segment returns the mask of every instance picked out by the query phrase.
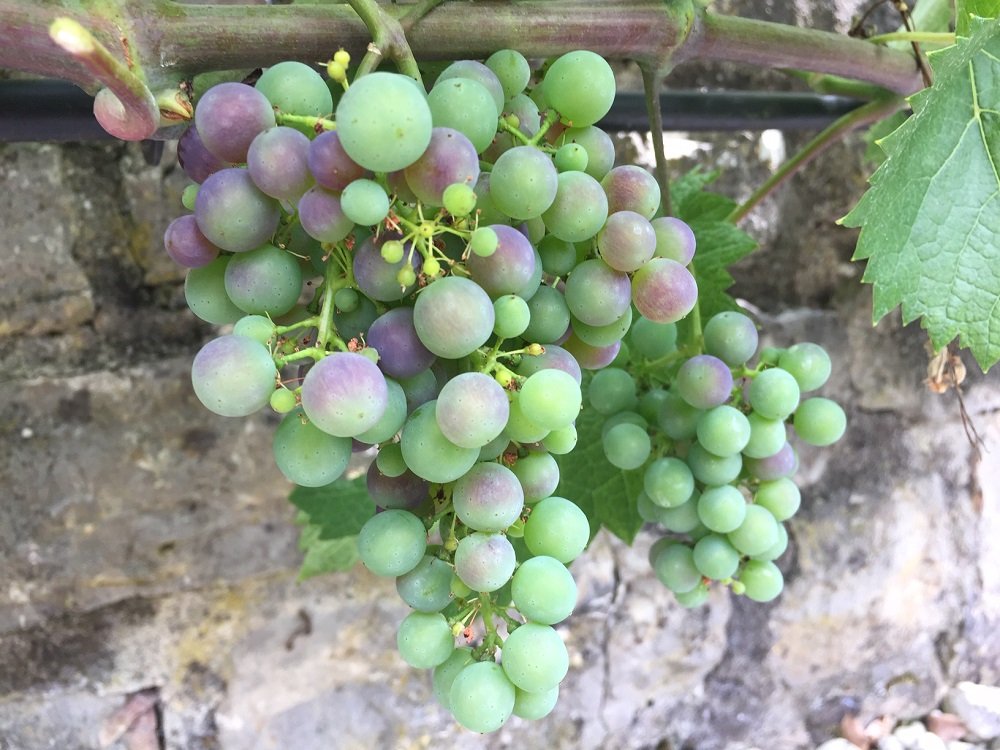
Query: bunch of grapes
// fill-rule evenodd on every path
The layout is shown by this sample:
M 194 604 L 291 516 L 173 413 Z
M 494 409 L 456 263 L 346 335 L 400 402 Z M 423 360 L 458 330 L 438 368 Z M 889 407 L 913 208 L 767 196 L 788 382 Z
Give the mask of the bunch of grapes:
M 803 342 L 785 349 L 763 349 L 754 367 L 747 365 L 758 349 L 758 333 L 752 319 L 732 310 L 711 317 L 697 345 L 678 348 L 676 326 L 638 318 L 629 335 L 629 370 L 610 366 L 593 375 L 587 394 L 592 409 L 607 417 L 602 427 L 604 453 L 612 464 L 625 470 L 642 469 L 642 488 L 636 500 L 641 518 L 672 533 L 653 544 L 649 560 L 659 580 L 688 608 L 706 601 L 710 584 L 716 580 L 758 602 L 772 601 L 783 589 L 783 576 L 774 562 L 785 550 L 789 539 L 783 524 L 800 508 L 800 491 L 791 478 L 797 467 L 797 455 L 788 440 L 787 428 L 790 423 L 799 439 L 816 447 L 834 444 L 845 432 L 846 418 L 840 406 L 828 398 L 801 396 L 822 386 L 831 374 L 831 359 L 819 345 Z

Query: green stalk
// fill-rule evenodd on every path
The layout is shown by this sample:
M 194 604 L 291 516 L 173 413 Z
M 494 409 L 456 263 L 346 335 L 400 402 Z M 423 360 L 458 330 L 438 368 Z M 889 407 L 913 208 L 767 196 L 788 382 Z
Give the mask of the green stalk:
M 642 66 L 642 73 L 644 90 L 652 143 L 655 157 L 655 168 L 656 178 L 660 188 L 662 209 L 665 216 L 672 216 L 672 211 L 669 176 L 663 144 L 663 130 L 662 115 L 659 98 L 659 75 L 648 66 Z
M 866 38 L 868 42 L 877 44 L 898 41 L 937 44 L 949 45 L 955 43 L 956 35 L 950 32 L 896 31 L 873 36 Z

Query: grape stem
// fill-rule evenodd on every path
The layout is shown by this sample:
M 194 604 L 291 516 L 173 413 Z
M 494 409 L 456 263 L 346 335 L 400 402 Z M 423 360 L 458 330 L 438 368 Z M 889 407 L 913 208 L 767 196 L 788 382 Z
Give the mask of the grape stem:
M 479 593 L 479 600 L 481 607 L 481 612 L 483 621 L 487 634 L 484 642 L 484 646 L 488 647 L 495 644 L 499 637 L 497 633 L 494 621 L 494 611 L 489 593 Z
M 347 347 L 341 339 L 337 337 L 333 323 L 334 299 L 336 291 L 348 285 L 346 279 L 340 275 L 338 266 L 331 258 L 328 262 L 325 275 L 322 305 L 319 315 L 318 331 L 315 348 L 321 351 L 325 357 L 328 342 L 332 342 L 340 351 L 346 351 Z
M 336 123 L 330 119 L 313 116 L 297 115 L 279 112 L 275 112 L 275 117 L 278 125 L 301 125 L 309 128 L 318 133 L 329 131 L 336 130 Z
M 661 200 L 661 206 L 665 216 L 672 216 L 669 173 L 663 143 L 663 126 L 659 95 L 663 71 L 658 72 L 648 65 L 641 67 L 651 138 L 655 159 L 655 166 L 656 178 L 660 188 Z
M 560 120 L 560 114 L 554 110 L 549 110 L 541 124 L 538 132 L 528 140 L 527 145 L 538 145 L 544 137 L 547 132 L 554 124 Z
M 355 78 L 368 74 L 376 70 L 381 62 L 386 57 L 394 61 L 400 72 L 422 82 L 420 73 L 415 59 L 399 20 L 383 10 L 375 0 L 348 0 L 349 4 L 363 21 L 371 34 L 372 41 L 356 71 Z M 424 12 L 428 11 L 437 3 L 432 3 Z M 414 18 L 410 25 L 418 19 Z
M 955 43 L 956 37 L 955 33 L 947 32 L 905 31 L 896 31 L 868 37 L 867 41 L 876 44 L 897 41 L 950 45 Z

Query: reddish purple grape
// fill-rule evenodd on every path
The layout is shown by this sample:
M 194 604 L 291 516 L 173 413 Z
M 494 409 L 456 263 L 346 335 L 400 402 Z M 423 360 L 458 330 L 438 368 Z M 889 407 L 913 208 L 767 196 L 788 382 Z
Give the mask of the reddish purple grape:
M 378 468 L 376 462 L 371 462 L 366 477 L 366 484 L 369 495 L 378 507 L 385 509 L 413 509 L 420 505 L 428 496 L 429 483 L 408 470 L 396 477 L 390 477 L 382 473 Z
M 346 237 L 354 227 L 354 223 L 343 213 L 338 195 L 319 186 L 315 186 L 304 193 L 298 203 L 299 220 L 304 230 L 312 237 L 322 242 L 338 242 Z
M 413 324 L 413 310 L 409 307 L 400 307 L 388 311 L 373 322 L 367 332 L 366 343 L 380 353 L 378 365 L 387 375 L 396 378 L 407 378 L 412 377 L 428 369 L 436 358 L 420 341 Z
M 199 189 L 195 204 L 195 216 L 199 228 L 208 240 L 222 249 L 232 252 L 245 252 L 261 246 L 271 237 L 277 228 L 280 217 L 278 203 L 258 189 L 245 169 L 227 168 L 210 175 Z
M 266 195 L 293 203 L 313 184 L 313 178 L 308 168 L 307 159 L 311 143 L 304 134 L 292 128 L 279 126 L 260 133 L 251 143 L 247 156 L 248 172 L 255 183 Z
M 610 215 L 604 227 L 598 235 L 597 242 L 602 258 L 611 268 L 625 272 L 635 271 L 652 258 L 656 247 L 656 233 L 648 220 L 634 211 L 619 211 Z
M 790 477 L 798 469 L 798 458 L 791 444 L 786 442 L 778 452 L 771 456 L 762 459 L 744 458 L 744 465 L 751 475 L 762 481 L 771 481 L 785 477 Z
M 276 123 L 273 108 L 265 96 L 255 88 L 242 83 L 226 82 L 214 86 L 207 90 L 198 102 L 195 112 L 195 123 L 205 147 L 218 158 L 233 163 L 245 163 L 250 144 L 259 133 L 274 127 Z
M 578 361 L 580 367 L 590 370 L 598 370 L 610 365 L 621 349 L 621 342 L 619 341 L 604 347 L 594 347 L 587 344 L 574 335 L 570 335 L 562 346 Z
M 474 253 L 469 256 L 467 264 L 471 276 L 492 298 L 520 292 L 530 281 L 536 269 L 535 251 L 526 237 L 515 228 L 504 225 L 491 225 L 490 228 L 497 234 L 498 244 L 496 251 L 488 257 L 483 257 Z
M 196 127 L 192 123 L 181 136 L 177 145 L 177 158 L 182 169 L 189 178 L 198 183 L 202 183 L 212 174 L 231 165 L 212 154 L 207 148 L 201 138 Z
M 177 218 L 168 225 L 164 237 L 164 243 L 167 254 L 179 265 L 190 268 L 197 268 L 208 264 L 218 256 L 219 248 L 210 242 L 199 229 L 194 215 L 189 214 Z
M 710 355 L 697 355 L 686 361 L 678 370 L 674 387 L 677 393 L 690 405 L 698 409 L 709 409 L 725 403 L 729 400 L 733 386 L 733 378 L 729 367 L 722 360 Z
M 372 428 L 382 416 L 388 405 L 388 388 L 383 374 L 371 360 L 360 354 L 349 352 L 337 352 L 327 356 L 312 367 L 303 381 L 301 394 L 303 410 L 310 421 L 323 431 L 339 437 L 355 437 Z
M 689 225 L 680 219 L 673 217 L 658 217 L 651 221 L 656 237 L 655 256 L 674 260 L 686 266 L 690 263 L 694 256 L 696 248 L 696 241 L 694 233 Z
M 367 171 L 351 159 L 343 148 L 338 134 L 334 131 L 328 131 L 319 135 L 311 142 L 307 159 L 308 167 L 319 185 L 335 192 L 340 192 L 350 183 L 365 176 Z
M 669 323 L 678 321 L 689 313 L 697 302 L 698 292 L 697 285 L 693 276 L 685 267 L 675 261 L 663 258 L 653 258 L 638 269 L 632 277 L 632 300 L 639 311 L 645 318 L 660 323 Z
M 421 202 L 434 206 L 443 206 L 443 191 L 451 184 L 462 183 L 474 187 L 480 174 L 479 158 L 475 148 L 466 136 L 453 128 L 437 127 L 432 130 L 431 141 L 424 153 L 412 164 L 403 170 L 407 184 L 413 193 Z
M 660 205 L 661 193 L 658 183 L 645 169 L 632 165 L 614 167 L 600 182 L 607 196 L 609 214 L 625 210 L 634 211 L 649 220 L 653 217 Z

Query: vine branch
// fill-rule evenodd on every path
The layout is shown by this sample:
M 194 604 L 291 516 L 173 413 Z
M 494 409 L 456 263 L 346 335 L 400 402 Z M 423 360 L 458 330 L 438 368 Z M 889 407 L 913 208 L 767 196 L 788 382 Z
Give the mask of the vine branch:
M 672 216 L 672 210 L 670 190 L 670 183 L 663 143 L 663 126 L 659 95 L 660 87 L 660 76 L 647 66 L 642 66 L 643 83 L 652 144 L 654 150 L 656 179 L 659 184 L 661 195 L 661 205 L 665 216 Z
M 348 0 L 349 4 L 363 21 L 371 34 L 372 41 L 357 69 L 356 76 L 363 76 L 377 69 L 384 57 L 395 62 L 400 72 L 421 82 L 419 70 L 400 21 L 388 13 L 374 0 Z

